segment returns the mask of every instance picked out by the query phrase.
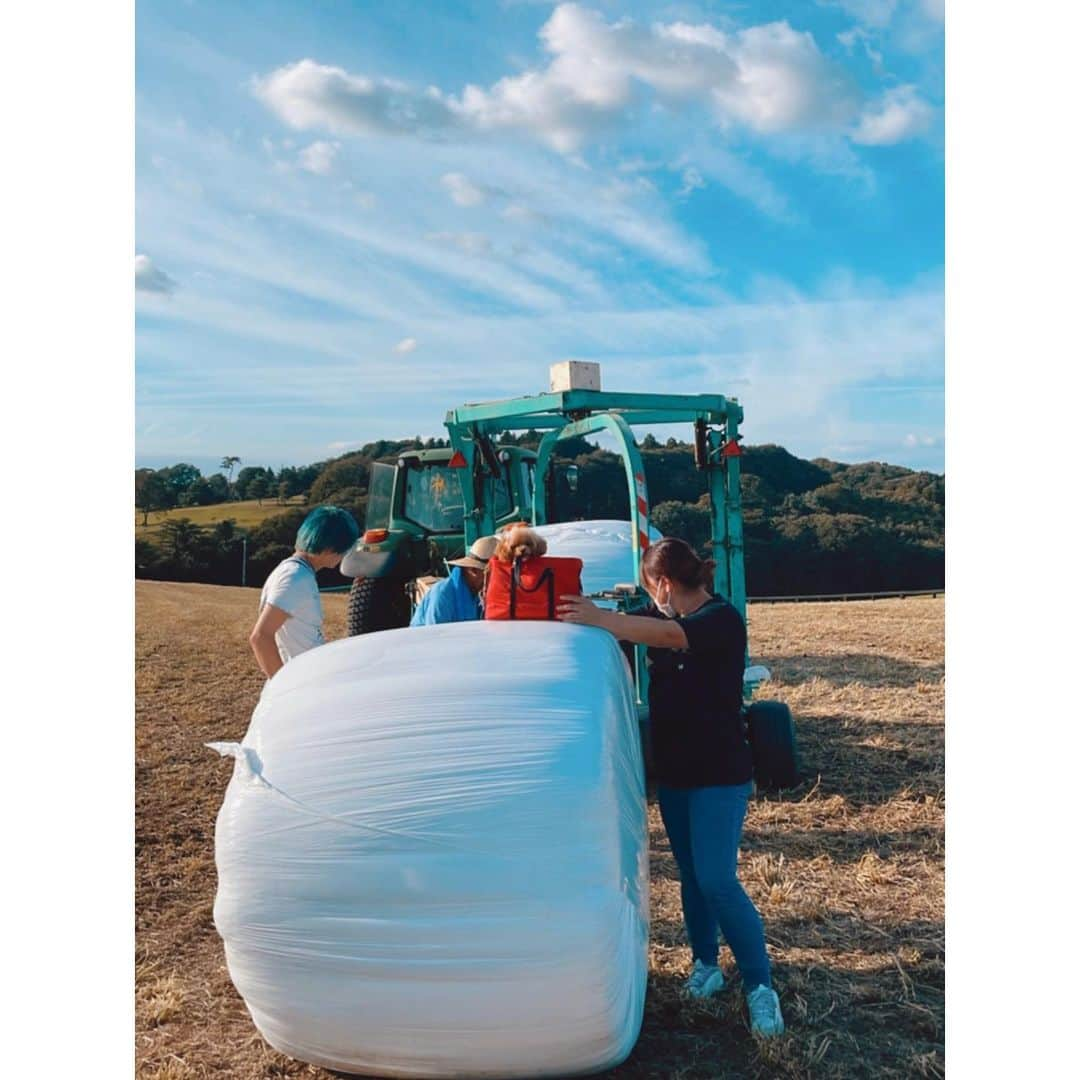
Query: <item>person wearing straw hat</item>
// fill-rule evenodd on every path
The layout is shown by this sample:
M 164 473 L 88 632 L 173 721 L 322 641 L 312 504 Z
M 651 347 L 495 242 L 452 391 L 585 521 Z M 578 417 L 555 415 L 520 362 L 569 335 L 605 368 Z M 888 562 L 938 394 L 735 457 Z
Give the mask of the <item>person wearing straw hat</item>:
M 421 599 L 410 621 L 411 627 L 475 620 L 482 618 L 482 599 L 487 565 L 498 544 L 497 537 L 485 536 L 474 542 L 465 556 L 447 561 L 452 570 L 447 578 L 439 580 Z

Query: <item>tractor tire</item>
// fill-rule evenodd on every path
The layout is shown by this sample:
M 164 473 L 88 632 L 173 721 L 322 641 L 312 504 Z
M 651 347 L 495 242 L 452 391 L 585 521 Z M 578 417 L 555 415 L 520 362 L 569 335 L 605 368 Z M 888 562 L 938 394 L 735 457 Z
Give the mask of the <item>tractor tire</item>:
M 799 767 L 794 722 L 788 705 L 775 701 L 759 701 L 750 705 L 746 711 L 747 732 L 753 755 L 754 778 L 758 788 L 776 790 L 793 787 L 799 782 Z
M 348 597 L 346 616 L 346 634 L 352 636 L 408 626 L 410 617 L 410 608 L 403 581 L 396 578 L 355 578 Z

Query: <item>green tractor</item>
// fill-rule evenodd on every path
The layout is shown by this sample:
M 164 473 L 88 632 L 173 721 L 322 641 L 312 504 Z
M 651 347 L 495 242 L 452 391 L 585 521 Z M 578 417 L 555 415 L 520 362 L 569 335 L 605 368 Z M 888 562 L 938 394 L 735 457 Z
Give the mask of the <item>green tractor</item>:
M 347 628 L 350 635 L 406 626 L 419 593 L 432 578 L 446 574 L 445 560 L 459 557 L 474 541 L 515 520 L 541 525 L 556 521 L 560 487 L 576 488 L 576 470 L 571 466 L 557 475 L 554 454 L 560 440 L 605 434 L 615 441 L 625 470 L 634 577 L 594 596 L 627 612 L 642 611 L 650 602 L 640 584 L 640 559 L 649 542 L 649 505 L 645 472 L 632 427 L 676 423 L 693 425 L 696 467 L 706 473 L 711 511 L 711 546 L 716 565 L 713 590 L 746 615 L 740 475 L 739 425 L 744 414 L 736 399 L 717 395 L 632 394 L 601 391 L 598 364 L 567 361 L 552 368 L 550 393 L 458 407 L 445 414 L 450 448 L 403 453 L 396 465 L 375 464 L 370 480 L 365 534 L 341 562 L 341 573 L 354 579 L 347 607 Z M 799 780 L 793 724 L 789 709 L 780 702 L 752 701 L 763 671 L 749 667 L 744 685 L 748 730 L 755 752 L 755 768 L 759 787 L 789 787 Z M 639 712 L 646 723 L 648 674 L 643 646 L 632 650 Z M 496 443 L 502 432 L 530 430 L 544 432 L 537 452 Z
M 404 452 L 395 465 L 376 463 L 370 474 L 365 533 L 342 561 L 341 572 L 354 580 L 349 593 L 346 618 L 348 634 L 353 635 L 407 626 L 417 593 L 431 577 L 445 576 L 445 561 L 463 555 L 466 549 L 463 471 L 452 448 Z M 509 522 L 532 519 L 533 478 L 537 454 L 530 450 L 509 446 L 492 449 L 484 497 L 490 499 L 496 529 Z

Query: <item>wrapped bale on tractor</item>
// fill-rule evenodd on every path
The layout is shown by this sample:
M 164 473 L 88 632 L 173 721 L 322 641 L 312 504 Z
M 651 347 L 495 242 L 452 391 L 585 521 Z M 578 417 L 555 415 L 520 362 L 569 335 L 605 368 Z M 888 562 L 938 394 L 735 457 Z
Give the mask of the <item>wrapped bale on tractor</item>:
M 583 564 L 581 579 L 584 594 L 597 593 L 612 589 L 619 584 L 636 584 L 632 545 L 632 522 L 622 520 L 600 519 L 567 522 L 535 526 L 535 531 L 547 541 L 547 552 L 549 556 L 582 558 Z M 662 539 L 662 534 L 650 525 L 649 532 L 650 543 Z
M 237 759 L 215 831 L 219 883 L 214 912 L 231 976 L 261 1033 L 274 1048 L 295 1058 L 348 1073 L 400 1077 L 562 1077 L 612 1067 L 627 1057 L 639 1034 L 646 984 L 648 923 L 647 831 L 642 770 L 632 690 L 622 655 L 610 634 L 560 623 L 469 623 L 379 632 L 336 642 L 296 657 L 267 684 L 242 744 L 213 744 Z

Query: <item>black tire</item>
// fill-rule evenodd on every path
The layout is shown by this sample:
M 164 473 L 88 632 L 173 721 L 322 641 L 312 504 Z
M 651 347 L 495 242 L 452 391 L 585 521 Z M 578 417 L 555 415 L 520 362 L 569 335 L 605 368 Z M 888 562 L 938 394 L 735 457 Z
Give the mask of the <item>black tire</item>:
M 781 789 L 793 787 L 799 782 L 799 766 L 794 722 L 789 707 L 778 701 L 758 701 L 749 706 L 746 711 L 747 731 L 753 754 L 754 779 L 758 787 L 764 789 Z
M 348 599 L 346 617 L 346 634 L 351 636 L 407 626 L 410 618 L 410 606 L 405 590 L 405 582 L 397 578 L 355 578 Z

